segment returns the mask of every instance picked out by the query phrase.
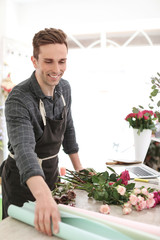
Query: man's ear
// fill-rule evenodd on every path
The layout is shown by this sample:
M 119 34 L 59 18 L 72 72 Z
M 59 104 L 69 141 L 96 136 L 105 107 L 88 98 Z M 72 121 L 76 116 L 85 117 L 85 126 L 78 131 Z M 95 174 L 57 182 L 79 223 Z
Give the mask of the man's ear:
M 37 68 L 37 59 L 33 56 L 31 56 L 31 60 L 35 69 Z

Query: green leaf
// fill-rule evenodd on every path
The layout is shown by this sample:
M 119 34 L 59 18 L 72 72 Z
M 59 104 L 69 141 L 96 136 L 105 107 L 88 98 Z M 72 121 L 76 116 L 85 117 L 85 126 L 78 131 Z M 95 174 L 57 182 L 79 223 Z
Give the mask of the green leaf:
M 104 175 L 100 175 L 102 176 L 99 176 L 99 184 L 104 184 L 106 181 L 106 179 Z
M 98 200 L 99 197 L 98 192 L 94 191 L 93 194 L 94 199 L 97 200 Z
M 88 192 L 92 191 L 93 187 L 94 186 L 90 183 L 85 183 L 84 185 L 84 189 Z
M 138 113 L 139 111 L 139 109 L 135 107 L 133 107 L 132 110 L 133 113 Z
M 157 106 L 160 107 L 160 101 L 158 101 Z
M 79 173 L 83 173 L 88 175 L 89 173 L 90 172 L 86 169 L 83 169 L 79 171 Z
M 119 200 L 119 194 L 116 189 L 113 189 L 113 193 L 112 194 L 114 198 L 114 199 Z
M 121 185 L 122 181 L 122 179 L 119 179 L 118 181 L 114 183 L 114 187 L 115 186 Z
M 116 173 L 114 169 L 108 166 L 107 167 L 108 169 L 115 173 Z
M 125 186 L 127 191 L 133 190 L 134 186 L 135 188 L 135 183 L 131 183 Z
M 103 191 L 101 192 L 97 192 L 98 194 L 98 200 L 100 201 L 104 200 L 104 196 L 105 192 Z
M 86 170 L 89 170 L 87 171 L 92 172 L 96 174 L 97 172 L 92 168 L 86 168 Z
M 149 108 L 151 109 L 155 108 L 153 106 L 149 105 Z
M 88 195 L 89 198 L 93 197 L 93 196 L 92 192 L 89 192 Z
M 107 192 L 105 190 L 104 196 L 104 200 L 106 200 L 107 201 L 109 196 Z
M 157 71 L 157 75 L 160 76 L 160 73 L 158 72 Z
M 152 89 L 155 89 L 156 87 L 156 85 L 154 85 L 153 84 Z
M 144 107 L 140 105 L 138 106 L 142 109 L 144 109 Z
M 109 176 L 109 174 L 106 170 L 104 173 L 103 171 L 103 175 L 105 178 L 107 180 Z
M 155 82 L 154 78 L 152 78 L 151 83 L 154 84 Z
M 112 173 L 110 176 L 110 181 L 111 181 L 115 182 L 116 180 L 116 174 Z
M 158 94 L 158 90 L 156 89 L 155 89 L 151 92 L 151 96 L 155 96 L 154 97 Z
M 93 175 L 92 178 L 92 182 L 94 183 L 98 183 L 99 181 L 99 179 L 97 175 Z

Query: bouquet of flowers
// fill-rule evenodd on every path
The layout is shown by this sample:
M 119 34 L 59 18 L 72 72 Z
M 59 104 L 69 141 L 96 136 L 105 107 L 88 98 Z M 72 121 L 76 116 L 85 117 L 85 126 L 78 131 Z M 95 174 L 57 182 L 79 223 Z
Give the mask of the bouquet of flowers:
M 126 116 L 125 120 L 129 122 L 129 126 L 133 128 L 138 129 L 138 134 L 144 130 L 145 129 L 149 129 L 153 131 L 157 130 L 156 129 L 156 122 L 157 118 L 156 114 L 152 111 L 146 110 L 141 111 L 137 108 L 134 107 L 131 113 Z
M 102 213 L 108 214 L 110 213 L 110 209 L 109 205 L 112 204 L 117 205 L 121 205 L 123 210 L 123 214 L 129 214 L 134 208 L 138 211 L 148 208 L 154 207 L 158 204 L 160 204 L 160 191 L 150 188 L 146 188 L 143 186 L 140 188 L 135 188 L 135 183 L 127 183 L 130 178 L 128 171 L 126 170 L 119 175 L 115 172 L 112 168 L 108 167 L 112 172 L 110 175 L 107 171 L 101 172 L 97 172 L 93 169 L 84 169 L 78 172 L 76 171 L 71 171 L 66 168 L 66 174 L 61 178 L 65 180 L 65 182 L 70 183 L 70 188 L 72 185 L 72 191 L 75 189 L 79 189 L 84 190 L 88 193 L 88 197 L 102 202 L 102 204 L 99 211 Z M 66 183 L 62 183 L 64 188 Z M 55 194 L 52 195 L 55 197 Z M 76 197 L 76 195 L 73 196 Z

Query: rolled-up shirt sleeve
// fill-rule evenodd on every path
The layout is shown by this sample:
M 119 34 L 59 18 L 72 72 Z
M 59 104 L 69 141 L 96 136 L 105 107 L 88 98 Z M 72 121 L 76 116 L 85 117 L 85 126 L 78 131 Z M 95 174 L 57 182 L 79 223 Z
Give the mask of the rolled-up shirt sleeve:
M 41 169 L 37 159 L 37 155 L 35 152 L 35 137 L 33 127 L 31 123 L 31 119 L 30 114 L 27 107 L 26 107 L 24 103 L 25 101 L 27 105 L 27 101 L 24 100 L 22 94 L 21 96 L 17 93 L 14 98 L 14 94 L 9 97 L 6 102 L 5 107 L 5 113 L 9 143 L 10 144 L 9 149 L 10 151 L 10 146 L 12 146 L 11 152 L 13 151 L 15 161 L 17 166 L 19 170 L 21 184 L 25 184 L 28 179 L 32 176 L 41 175 L 44 179 L 44 174 L 42 169 Z

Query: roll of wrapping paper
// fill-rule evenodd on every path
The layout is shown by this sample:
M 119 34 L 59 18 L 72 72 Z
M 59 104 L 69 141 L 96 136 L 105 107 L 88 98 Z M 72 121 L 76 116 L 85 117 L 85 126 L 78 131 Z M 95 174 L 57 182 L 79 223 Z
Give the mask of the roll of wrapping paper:
M 60 210 L 61 220 L 59 224 L 59 229 L 60 227 L 59 233 L 55 235 L 63 239 L 70 240 L 102 240 L 133 240 L 133 238 L 125 235 L 118 231 L 110 227 L 96 221 L 95 221 L 69 213 L 64 210 Z M 34 226 L 34 212 L 35 206 L 34 202 L 24 203 L 23 207 L 18 207 L 14 205 L 10 205 L 8 209 L 8 212 L 9 216 L 28 224 L 32 226 Z M 52 233 L 53 231 L 53 225 L 52 227 Z
M 69 206 L 60 204 L 58 204 L 60 212 L 63 210 L 63 211 L 92 220 L 97 221 L 111 227 L 116 230 L 121 232 L 123 234 L 130 237 L 135 240 L 159 240 L 160 238 L 160 228 L 157 226 L 142 223 L 118 217 L 101 214 L 100 213 L 87 210 Z

